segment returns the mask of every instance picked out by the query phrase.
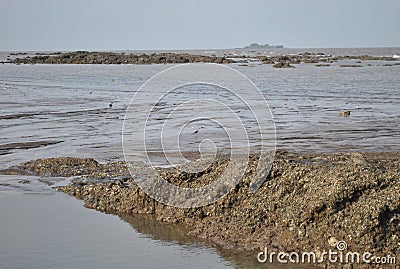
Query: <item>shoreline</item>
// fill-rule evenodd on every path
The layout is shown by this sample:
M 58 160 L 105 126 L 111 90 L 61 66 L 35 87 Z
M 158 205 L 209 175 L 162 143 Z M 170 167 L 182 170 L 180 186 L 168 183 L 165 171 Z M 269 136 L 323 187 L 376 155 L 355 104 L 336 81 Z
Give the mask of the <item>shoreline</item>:
M 336 241 L 347 241 L 348 250 L 362 252 L 368 251 L 377 255 L 397 255 L 400 217 L 400 152 L 301 154 L 278 150 L 271 170 L 267 179 L 259 190 L 253 194 L 248 191 L 249 182 L 254 170 L 253 164 L 257 162 L 257 156 L 251 157 L 245 176 L 237 186 L 216 203 L 197 208 L 183 209 L 163 205 L 147 196 L 137 185 L 128 172 L 125 162 L 101 164 L 92 159 L 66 158 L 40 159 L 32 161 L 1 171 L 4 174 L 30 174 L 61 177 L 78 176 L 83 178 L 57 189 L 84 201 L 85 207 L 112 214 L 149 214 L 154 216 L 158 221 L 183 225 L 190 230 L 189 234 L 227 249 L 237 249 L 256 253 L 266 247 L 272 251 L 314 251 L 319 254 L 322 250 L 334 249 L 331 244 Z M 181 172 L 173 168 L 160 171 L 166 180 L 177 185 L 192 187 L 204 185 L 226 168 L 227 160 L 220 160 L 213 163 L 206 172 L 194 175 Z M 337 268 L 338 264 L 324 264 L 319 265 Z M 354 264 L 355 267 L 371 267 L 371 265 Z
M 400 65 L 398 58 L 387 56 L 353 55 L 333 55 L 320 52 L 307 52 L 295 54 L 259 55 L 254 56 L 243 54 L 237 55 L 226 53 L 222 56 L 194 54 L 186 52 L 179 53 L 169 52 L 148 53 L 104 52 L 74 51 L 76 52 L 54 52 L 44 53 L 38 52 L 32 55 L 25 53 L 10 53 L 5 61 L 1 61 L 2 64 L 76 64 L 134 64 L 144 65 L 153 64 L 169 64 L 200 63 L 198 62 L 209 63 L 226 64 L 235 63 L 244 64 L 256 61 L 265 64 L 270 64 L 277 68 L 282 68 L 293 67 L 289 64 L 315 64 L 318 66 L 329 66 L 329 64 L 341 61 L 356 61 L 355 64 L 348 65 L 343 65 L 343 67 L 361 67 L 361 61 L 386 61 L 392 63 L 386 65 Z

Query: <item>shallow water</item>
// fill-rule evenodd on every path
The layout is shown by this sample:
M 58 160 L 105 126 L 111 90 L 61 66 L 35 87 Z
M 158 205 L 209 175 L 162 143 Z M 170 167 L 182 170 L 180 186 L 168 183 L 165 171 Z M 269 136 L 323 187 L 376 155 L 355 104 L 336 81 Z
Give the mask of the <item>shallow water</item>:
M 141 215 L 125 215 L 117 216 L 103 213 L 82 207 L 82 202 L 68 195 L 56 191 L 51 187 L 61 184 L 66 184 L 65 179 L 59 178 L 45 178 L 26 176 L 10 176 L 0 175 L 0 239 L 0 268 L 155 268 L 290 268 L 295 268 L 291 266 L 259 264 L 256 258 L 256 254 L 235 250 L 225 250 L 187 235 L 188 230 L 177 224 L 160 223 L 151 216 Z M 21 183 L 20 180 L 28 180 L 30 183 Z
M 100 161 L 122 160 L 121 134 L 125 111 L 136 91 L 147 79 L 171 65 L 0 65 L 0 89 L 1 93 L 0 120 L 1 131 L 0 136 L 0 168 L 37 158 L 66 156 L 93 157 Z M 399 150 L 400 134 L 398 130 L 400 116 L 400 66 L 382 66 L 383 62 L 368 62 L 374 65 L 360 68 L 340 68 L 341 62 L 329 67 L 316 67 L 311 64 L 302 64 L 293 69 L 276 69 L 268 65 L 251 64 L 247 66 L 228 65 L 240 71 L 254 81 L 265 97 L 273 113 L 277 132 L 277 147 L 298 151 L 334 152 L 339 151 L 372 151 Z M 220 143 L 218 149 L 229 149 L 229 139 L 221 128 L 206 123 L 206 128 L 193 135 L 194 126 L 187 126 L 184 144 L 188 151 L 196 150 L 202 139 L 211 139 Z M 160 102 L 160 108 L 153 117 L 154 127 L 154 138 L 160 137 L 160 127 L 171 111 L 165 108 L 185 101 L 189 98 L 204 98 L 201 91 L 194 91 L 188 87 Z M 224 91 L 209 89 L 205 89 L 206 97 L 221 100 L 229 98 Z M 338 112 L 351 109 L 351 117 L 339 117 Z M 155 152 L 163 150 L 159 144 L 155 143 L 151 149 Z M 250 138 L 250 146 L 256 146 L 259 140 Z M 141 105 L 146 108 L 153 101 L 150 95 L 148 102 Z M 216 111 L 222 118 L 225 112 Z
M 136 223 L 131 219 L 129 220 L 137 226 L 131 226 L 121 220 L 116 216 L 103 214 L 92 210 L 85 209 L 80 201 L 61 193 L 30 195 L 18 193 L 0 193 L 0 211 L 2 216 L 0 220 L 0 234 L 1 238 L 0 251 L 0 268 L 147 268 L 232 268 L 231 263 L 220 256 L 217 251 L 198 244 L 178 240 L 172 236 L 164 238 L 156 236 L 152 230 L 144 232 L 142 226 L 150 227 L 155 221 L 149 221 L 145 223 Z

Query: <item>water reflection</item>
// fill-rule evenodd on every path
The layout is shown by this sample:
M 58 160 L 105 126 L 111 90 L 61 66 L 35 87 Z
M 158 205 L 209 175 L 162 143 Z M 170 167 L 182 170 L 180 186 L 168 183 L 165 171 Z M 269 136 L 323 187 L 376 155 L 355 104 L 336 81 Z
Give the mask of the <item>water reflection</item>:
M 270 264 L 260 264 L 256 259 L 257 252 L 250 252 L 225 249 L 220 246 L 211 243 L 188 235 L 189 229 L 179 224 L 172 224 L 159 222 L 152 215 L 141 215 L 119 214 L 120 218 L 130 224 L 135 231 L 152 239 L 162 241 L 164 245 L 177 244 L 183 246 L 188 250 L 194 252 L 202 248 L 209 248 L 213 249 L 230 265 L 235 268 L 239 268 L 254 269 L 258 268 L 279 269 L 279 268 L 286 269 L 300 268 L 298 265 Z M 316 267 L 302 265 L 301 268 L 314 268 Z

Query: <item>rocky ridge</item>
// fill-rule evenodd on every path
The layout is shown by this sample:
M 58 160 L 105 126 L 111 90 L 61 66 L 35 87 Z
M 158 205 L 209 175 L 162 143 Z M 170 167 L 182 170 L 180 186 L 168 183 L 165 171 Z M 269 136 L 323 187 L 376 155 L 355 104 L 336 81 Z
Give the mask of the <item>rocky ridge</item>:
M 10 63 L 17 64 L 152 64 L 187 63 L 202 62 L 224 64 L 234 62 L 223 57 L 219 57 L 196 55 L 185 53 L 178 54 L 172 53 L 135 54 L 131 53 L 98 52 L 78 51 L 75 52 L 56 53 L 53 55 L 40 54 L 31 57 L 29 56 L 22 58 L 16 58 L 10 61 Z
M 292 64 L 308 63 L 309 64 L 319 64 L 319 66 L 327 66 L 332 63 L 342 61 L 356 61 L 355 64 L 345 64 L 346 67 L 356 66 L 360 66 L 361 61 L 381 61 L 392 62 L 384 64 L 388 66 L 399 65 L 400 63 L 398 58 L 383 56 L 371 56 L 367 55 L 355 56 L 347 55 L 343 56 L 329 55 L 322 53 L 312 53 L 306 52 L 297 54 L 266 56 L 257 56 L 253 57 L 246 55 L 230 55 L 219 56 L 213 55 L 209 56 L 203 55 L 197 55 L 186 53 L 153 53 L 149 54 L 141 53 L 142 54 L 132 53 L 75 51 L 75 52 L 36 53 L 33 56 L 26 53 L 11 53 L 6 62 L 0 63 L 25 64 L 171 64 L 194 63 L 198 62 L 224 64 L 235 63 L 239 63 L 244 64 L 255 61 L 265 64 L 270 64 L 277 68 L 282 68 L 293 67 Z M 12 56 L 21 56 L 23 57 L 9 58 Z
M 163 205 L 152 199 L 140 189 L 128 172 L 126 163 L 120 162 L 101 164 L 92 159 L 63 158 L 41 159 L 25 163 L 1 172 L 6 173 L 20 171 L 21 174 L 32 174 L 48 176 L 81 176 L 81 179 L 58 189 L 84 201 L 86 207 L 114 214 L 153 214 L 160 222 L 179 223 L 190 229 L 190 234 L 228 248 L 241 249 L 255 252 L 266 247 L 274 251 L 313 251 L 319 253 L 332 248 L 338 240 L 348 243 L 348 250 L 361 252 L 368 251 L 377 255 L 398 255 L 400 227 L 400 153 L 348 153 L 303 155 L 286 152 L 278 152 L 267 180 L 255 194 L 247 191 L 258 160 L 257 156 L 252 156 L 242 181 L 224 197 L 215 203 L 198 208 L 182 209 Z M 220 174 L 225 168 L 228 160 L 218 160 L 202 173 L 190 174 L 174 169 L 160 169 L 160 173 L 168 182 L 181 186 L 194 187 L 203 185 Z M 323 266 L 338 268 L 338 264 L 323 263 Z M 354 267 L 371 268 L 371 265 L 354 264 Z

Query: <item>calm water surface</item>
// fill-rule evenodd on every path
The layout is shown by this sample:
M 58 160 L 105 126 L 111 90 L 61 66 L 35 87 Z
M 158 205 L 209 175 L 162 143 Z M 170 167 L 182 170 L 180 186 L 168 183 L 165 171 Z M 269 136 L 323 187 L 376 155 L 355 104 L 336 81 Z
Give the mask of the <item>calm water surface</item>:
M 65 156 L 94 157 L 99 161 L 122 160 L 121 133 L 126 108 L 135 92 L 148 78 L 171 66 L 167 65 L 34 65 L 0 65 L 0 124 L 1 128 L 0 139 L 1 168 L 36 158 Z M 274 116 L 278 139 L 277 144 L 278 148 L 300 151 L 332 152 L 339 151 L 372 151 L 399 150 L 400 133 L 398 129 L 400 118 L 400 66 L 382 66 L 385 62 L 368 62 L 373 65 L 360 68 L 341 68 L 339 62 L 330 67 L 316 67 L 311 64 L 302 64 L 293 69 L 276 69 L 268 65 L 251 64 L 247 67 L 231 65 L 254 81 L 267 100 Z M 171 97 L 163 106 L 175 105 L 190 98 L 203 98 L 201 91 L 194 92 L 189 88 L 184 92 Z M 222 131 L 210 125 L 198 134 L 197 138 L 218 136 Z M 155 129 L 159 129 L 170 111 L 160 109 L 154 120 L 160 120 Z M 225 92 L 216 90 L 211 96 L 209 88 L 206 98 L 228 98 Z M 339 117 L 338 113 L 343 110 L 351 110 L 351 117 Z M 197 147 L 197 141 L 189 136 L 186 146 L 193 142 L 193 148 Z M 154 102 L 150 95 L 148 103 L 143 103 L 144 108 Z M 250 144 L 258 142 L 250 138 Z M 223 148 L 227 145 L 222 143 L 219 147 Z

